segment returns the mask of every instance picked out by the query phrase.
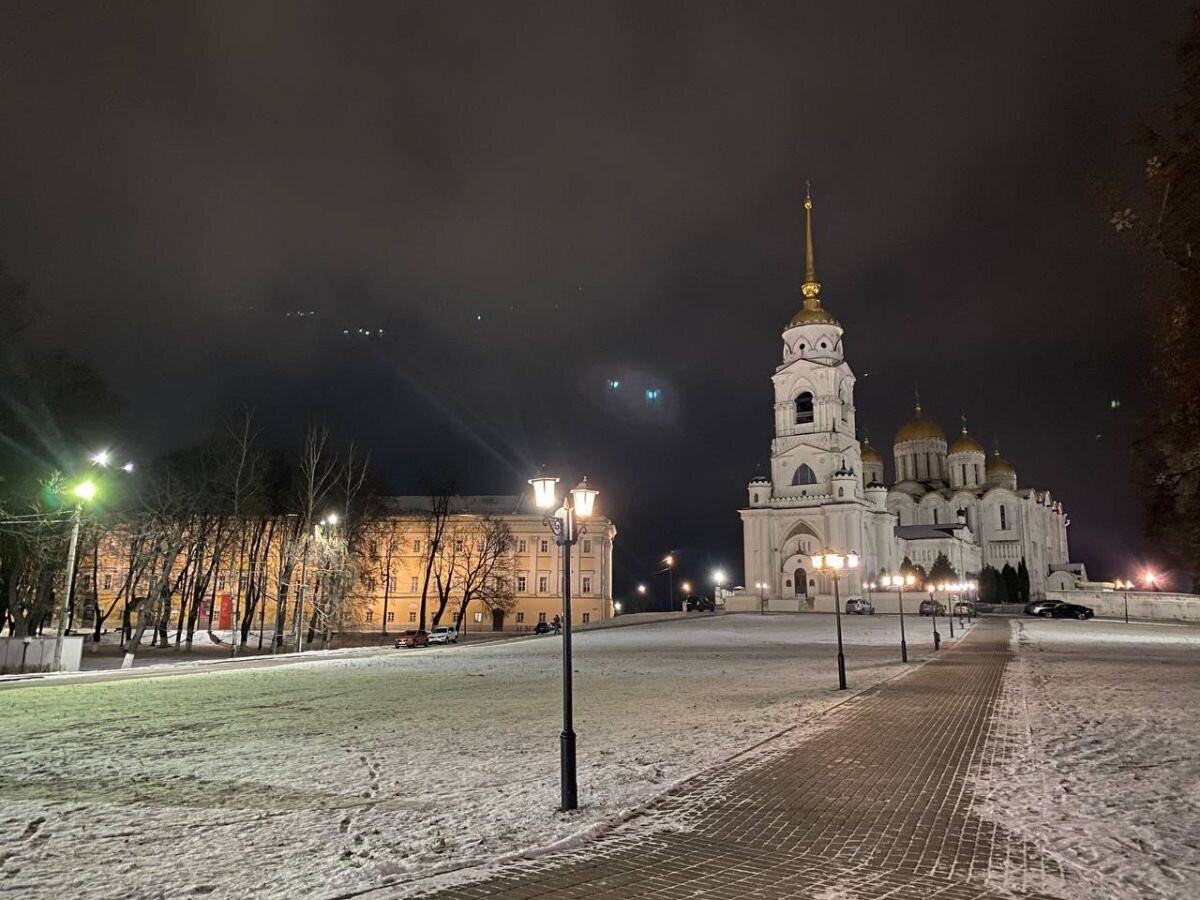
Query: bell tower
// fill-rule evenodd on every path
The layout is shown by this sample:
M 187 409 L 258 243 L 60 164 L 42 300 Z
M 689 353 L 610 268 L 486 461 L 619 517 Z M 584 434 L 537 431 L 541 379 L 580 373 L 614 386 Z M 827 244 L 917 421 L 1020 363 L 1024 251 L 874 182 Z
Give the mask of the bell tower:
M 773 496 L 824 502 L 836 497 L 834 478 L 839 470 L 862 474 L 859 444 L 855 436 L 854 376 L 844 357 L 843 328 L 822 304 L 815 268 L 812 191 L 806 190 L 805 206 L 806 228 L 806 261 L 802 308 L 792 317 L 783 330 L 782 361 L 773 376 L 775 399 L 775 434 L 772 444 L 771 475 Z

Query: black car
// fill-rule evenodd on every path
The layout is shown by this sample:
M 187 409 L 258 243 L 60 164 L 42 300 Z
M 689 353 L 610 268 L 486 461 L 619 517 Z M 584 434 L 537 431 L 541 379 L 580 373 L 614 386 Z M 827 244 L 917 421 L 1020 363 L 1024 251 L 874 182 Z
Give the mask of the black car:
M 946 611 L 946 607 L 942 602 L 931 599 L 921 600 L 919 607 L 919 615 L 924 616 L 945 615 Z
M 689 595 L 686 599 L 686 610 L 690 612 L 700 611 L 705 612 L 715 612 L 715 600 L 710 597 L 695 595 Z
M 1073 618 L 1081 620 L 1093 619 L 1094 613 L 1093 609 L 1082 605 L 1066 603 L 1059 603 L 1041 612 L 1041 615 L 1056 618 Z
M 546 621 L 539 621 L 534 628 L 534 632 L 538 634 L 545 634 L 550 632 L 551 626 Z

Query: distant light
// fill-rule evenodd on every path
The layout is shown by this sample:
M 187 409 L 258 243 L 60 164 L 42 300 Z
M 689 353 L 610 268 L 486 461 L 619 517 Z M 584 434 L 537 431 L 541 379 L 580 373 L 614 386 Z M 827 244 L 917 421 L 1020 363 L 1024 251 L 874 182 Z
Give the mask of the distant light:
M 723 570 L 717 569 L 712 573 L 712 579 L 715 584 L 719 586 L 723 584 L 726 580 L 726 576 Z
M 614 607 L 615 611 L 619 613 L 622 608 L 622 603 L 619 601 L 614 601 Z
M 93 455 L 92 460 L 93 463 L 100 466 L 105 466 L 109 465 L 111 455 L 109 451 L 105 450 L 106 451 L 101 451 Z
M 653 402 L 659 400 L 661 395 L 661 389 L 657 388 L 652 389 L 646 389 L 645 394 L 645 398 L 647 402 Z
M 1110 409 L 1115 410 L 1121 408 L 1121 400 L 1114 399 L 1109 401 Z
M 480 323 L 483 319 L 483 316 L 479 313 L 476 317 L 476 321 L 480 321 Z
M 643 584 L 638 584 L 637 589 L 638 593 L 644 595 L 646 592 L 646 586 Z
M 330 513 L 327 518 L 330 525 L 336 525 L 338 521 L 338 516 L 334 513 Z
M 126 472 L 131 474 L 134 470 L 134 462 L 127 462 L 121 468 Z
M 608 391 L 617 391 L 620 389 L 621 383 L 619 380 L 611 379 L 607 381 Z

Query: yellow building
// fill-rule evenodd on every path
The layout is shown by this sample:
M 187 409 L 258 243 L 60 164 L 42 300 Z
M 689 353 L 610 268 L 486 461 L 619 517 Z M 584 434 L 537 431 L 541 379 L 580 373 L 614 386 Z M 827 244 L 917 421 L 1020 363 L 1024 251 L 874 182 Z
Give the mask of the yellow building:
M 434 526 L 430 497 L 377 498 L 370 504 L 374 513 L 357 528 L 350 547 L 352 580 L 338 614 L 335 630 L 391 633 L 417 627 L 427 567 L 430 571 L 425 623 L 430 628 L 443 594 L 447 597 L 440 624 L 454 624 L 465 594 L 470 594 L 463 622 L 465 630 L 526 631 L 561 614 L 562 550 L 527 495 L 451 497 L 437 556 L 429 563 Z M 219 561 L 204 557 L 190 569 L 208 575 L 190 582 L 183 554 L 173 569 L 173 595 L 167 630 L 177 630 L 181 609 L 196 609 L 196 630 L 226 630 L 245 613 L 252 592 L 259 598 L 251 624 L 251 637 L 273 633 L 279 613 L 280 543 L 269 544 L 258 567 L 250 564 L 247 540 L 227 540 Z M 137 537 L 118 527 L 82 551 L 75 601 L 74 630 L 92 628 L 96 608 L 111 613 L 102 626 L 109 631 L 119 629 L 127 596 L 142 597 L 149 588 L 149 576 L 136 565 Z M 612 551 L 616 528 L 607 518 L 594 517 L 571 551 L 572 624 L 595 623 L 613 617 Z M 321 553 L 337 532 L 324 525 L 316 527 L 293 571 L 281 631 L 290 644 L 297 615 L 303 614 L 306 627 L 320 611 Z M 271 524 L 275 536 L 295 527 L 294 519 L 282 517 Z M 131 571 L 141 572 L 131 592 L 127 586 Z

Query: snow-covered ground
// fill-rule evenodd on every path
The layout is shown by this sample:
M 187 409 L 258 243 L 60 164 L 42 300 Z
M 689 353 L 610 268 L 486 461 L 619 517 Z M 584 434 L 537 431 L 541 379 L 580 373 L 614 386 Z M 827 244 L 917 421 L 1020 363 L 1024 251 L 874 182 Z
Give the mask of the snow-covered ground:
M 740 615 L 580 633 L 575 640 L 575 682 L 581 809 L 570 815 L 557 814 L 561 642 L 553 637 L 326 660 L 286 667 L 100 683 L 29 687 L 5 692 L 0 720 L 0 892 L 26 898 L 337 897 L 387 882 L 418 887 L 422 876 L 553 843 L 641 805 L 674 783 L 837 702 L 833 617 Z M 859 690 L 900 672 L 897 618 L 843 617 L 850 687 Z M 910 660 L 929 654 L 928 620 L 909 618 Z
M 1077 873 L 1073 889 L 1076 897 L 1200 898 L 1200 627 L 1023 619 L 1011 622 L 1019 657 L 1007 670 L 999 716 L 1011 742 L 1007 763 L 986 774 L 977 786 L 977 811 L 1068 863 Z

